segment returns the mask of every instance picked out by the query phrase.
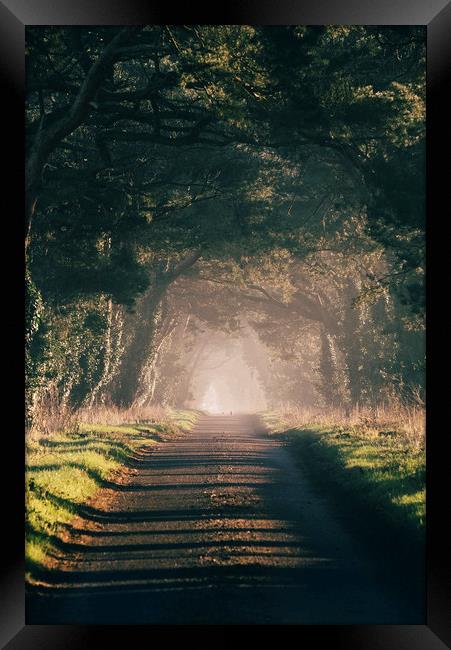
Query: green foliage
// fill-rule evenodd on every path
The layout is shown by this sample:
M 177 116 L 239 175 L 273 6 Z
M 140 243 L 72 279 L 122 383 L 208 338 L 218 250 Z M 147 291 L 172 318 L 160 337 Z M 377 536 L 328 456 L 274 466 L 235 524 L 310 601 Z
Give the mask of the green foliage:
M 34 388 L 34 394 L 43 394 L 49 386 L 53 386 L 60 398 L 65 399 L 73 406 L 80 405 L 100 379 L 105 361 L 105 338 L 107 302 L 103 297 L 96 301 L 84 300 L 58 306 L 47 304 L 41 318 L 40 325 L 30 347 L 30 356 L 34 364 L 28 371 L 28 379 L 34 383 L 29 388 L 30 394 Z
M 424 308 L 424 124 L 425 30 L 420 27 L 341 26 L 148 26 L 125 29 L 117 27 L 31 27 L 27 29 L 27 145 L 31 199 L 36 199 L 28 253 L 27 364 L 30 410 L 36 396 L 52 386 L 73 407 L 110 390 L 117 373 L 132 368 L 126 353 L 143 340 L 150 355 L 159 347 L 150 340 L 164 330 L 168 315 L 149 332 L 134 335 L 130 328 L 155 319 L 144 310 L 142 295 L 163 296 L 179 263 L 194 251 L 200 251 L 203 268 L 183 271 L 197 300 L 180 290 L 180 310 L 215 328 L 234 332 L 240 328 L 240 312 L 247 314 L 278 359 L 273 377 L 286 383 L 285 399 L 301 392 L 313 401 L 314 352 L 318 355 L 318 326 L 335 345 L 319 361 L 320 380 L 329 401 L 370 400 L 385 384 L 418 384 L 421 364 L 421 334 L 405 334 L 419 329 Z M 124 38 L 98 76 L 75 121 L 66 122 L 94 66 L 117 37 Z M 351 312 L 346 272 L 359 284 L 358 292 L 375 308 Z M 181 351 L 165 355 L 169 377 L 180 370 Z M 156 394 L 167 401 L 172 399 L 170 382 L 162 380 Z M 263 301 L 254 285 L 269 291 L 272 312 Z M 394 313 L 381 315 L 380 304 L 389 296 Z M 122 315 L 112 327 L 110 300 Z M 284 304 L 285 316 L 275 318 L 275 300 Z M 299 325 L 311 324 L 309 336 L 299 337 Z M 384 321 L 393 329 L 384 342 Z M 129 376 L 133 394 L 139 378 Z M 413 344 L 416 353 L 410 359 L 406 349 Z M 284 331 L 279 343 L 274 332 Z M 140 365 L 152 366 L 153 358 Z
M 309 460 L 309 471 L 323 483 L 326 475 L 336 488 L 352 502 L 363 501 L 367 509 L 385 518 L 388 524 L 393 525 L 406 536 L 411 535 L 412 541 L 423 539 L 425 526 L 425 451 L 409 445 L 402 434 L 384 435 L 384 431 L 369 434 L 360 428 L 338 427 L 329 427 L 322 425 L 310 425 L 284 431 L 278 418 L 268 414 L 268 423 L 272 430 L 279 430 L 278 435 L 285 435 L 299 455 L 299 459 L 303 464 L 307 453 Z
M 28 269 L 26 270 L 25 297 L 25 359 L 26 381 L 27 392 L 26 395 L 26 424 L 30 425 L 32 417 L 32 395 L 39 385 L 40 379 L 40 365 L 42 361 L 43 344 L 42 343 L 42 322 L 44 310 L 44 305 L 41 294 L 32 280 Z

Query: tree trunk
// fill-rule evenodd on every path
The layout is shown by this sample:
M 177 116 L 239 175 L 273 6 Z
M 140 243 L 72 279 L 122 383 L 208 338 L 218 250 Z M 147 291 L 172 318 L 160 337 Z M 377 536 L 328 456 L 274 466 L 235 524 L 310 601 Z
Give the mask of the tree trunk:
M 165 300 L 163 297 L 161 321 L 154 334 L 152 343 L 152 347 L 148 357 L 147 363 L 144 363 L 139 378 L 137 392 L 135 396 L 135 403 L 140 406 L 148 405 L 154 402 L 158 381 L 160 377 L 159 368 L 160 361 L 168 342 L 174 331 L 177 325 L 177 318 L 172 315 L 165 304 Z M 163 402 L 165 396 L 161 396 Z
M 137 394 L 142 371 L 152 352 L 153 344 L 161 314 L 160 304 L 169 284 L 161 282 L 157 286 L 149 289 L 139 301 L 134 314 L 127 314 L 125 320 L 125 331 L 128 339 L 125 343 L 125 349 L 120 363 L 119 370 L 111 396 L 114 403 L 120 407 L 129 407 L 134 401 Z
M 191 390 L 196 371 L 198 368 L 205 350 L 209 343 L 209 338 L 202 338 L 200 344 L 191 357 L 190 362 L 187 362 L 184 376 L 181 381 L 177 393 L 179 401 L 182 406 L 187 406 L 190 401 Z
M 340 339 L 340 347 L 345 359 L 350 398 L 353 405 L 359 404 L 362 400 L 363 378 L 362 368 L 363 364 L 363 354 L 361 338 L 362 334 L 360 325 L 361 309 L 358 305 L 352 307 L 352 301 L 359 293 L 358 288 L 353 280 L 349 280 L 345 300 L 349 303 L 345 309 L 343 325 L 343 333 Z
M 112 399 L 115 404 L 121 407 L 129 407 L 135 400 L 139 393 L 140 382 L 147 365 L 153 363 L 153 358 L 156 353 L 158 328 L 163 325 L 164 314 L 162 310 L 162 301 L 170 285 L 187 270 L 192 267 L 201 256 L 201 250 L 196 250 L 189 254 L 183 259 L 171 270 L 157 273 L 152 287 L 142 296 L 137 305 L 135 314 L 129 314 L 126 320 L 125 329 L 128 336 L 115 385 L 112 394 Z
M 320 378 L 320 391 L 325 401 L 325 406 L 340 407 L 346 403 L 347 391 L 346 378 L 342 368 L 340 368 L 339 361 L 337 357 L 337 347 L 333 336 L 322 327 L 320 332 L 321 348 L 321 356 L 319 368 Z
M 113 304 L 111 298 L 108 302 L 107 325 L 107 329 L 105 333 L 105 345 L 103 371 L 101 378 L 88 397 L 86 401 L 86 405 L 89 409 L 96 403 L 105 403 L 107 400 L 107 394 L 108 388 L 114 378 L 120 360 L 123 331 L 124 319 L 123 311 L 122 307 Z

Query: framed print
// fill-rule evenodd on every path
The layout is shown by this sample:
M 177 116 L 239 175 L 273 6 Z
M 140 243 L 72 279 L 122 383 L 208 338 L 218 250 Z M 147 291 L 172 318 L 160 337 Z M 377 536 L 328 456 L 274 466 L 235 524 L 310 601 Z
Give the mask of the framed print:
M 4 648 L 96 647 L 147 635 L 146 627 L 211 635 L 212 643 L 226 643 L 232 632 L 293 628 L 300 642 L 321 642 L 352 649 L 449 647 L 449 560 L 441 496 L 446 493 L 446 456 L 432 419 L 435 390 L 431 393 L 430 291 L 434 268 L 431 231 L 432 215 L 444 213 L 444 143 L 451 9 L 446 0 L 428 2 L 231 3 L 228 8 L 169 8 L 157 2 L 34 3 L 0 0 L 1 63 L 6 121 L 12 144 L 4 147 L 6 249 L 17 252 L 16 261 L 5 268 L 7 343 L 6 384 L 25 420 L 25 435 L 7 433 L 6 525 L 1 615 Z M 23 278 L 25 282 L 25 356 L 13 351 L 23 349 Z

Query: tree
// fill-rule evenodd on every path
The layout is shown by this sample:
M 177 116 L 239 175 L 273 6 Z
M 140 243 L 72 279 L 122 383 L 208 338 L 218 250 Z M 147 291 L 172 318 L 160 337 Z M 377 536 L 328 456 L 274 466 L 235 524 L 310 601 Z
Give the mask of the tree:
M 176 346 L 174 333 L 190 318 L 212 330 L 239 330 L 245 318 L 248 343 L 257 333 L 271 355 L 279 355 L 276 371 L 289 379 L 286 395 L 296 396 L 296 381 L 313 402 L 317 398 L 314 357 L 323 352 L 319 381 L 333 390 L 338 401 L 369 399 L 369 383 L 393 377 L 402 365 L 403 386 L 420 373 L 422 312 L 424 185 L 424 29 L 416 27 L 396 28 L 349 26 L 304 27 L 200 26 L 149 26 L 141 27 L 34 27 L 27 30 L 27 270 L 28 294 L 27 345 L 31 395 L 54 382 L 72 405 L 111 399 L 122 405 L 162 398 L 165 379 L 163 363 L 176 367 L 182 357 L 192 369 L 200 344 L 190 341 L 193 353 Z M 269 387 L 271 378 L 253 351 L 249 359 Z M 383 339 L 383 326 L 391 327 L 390 346 Z M 179 386 L 179 396 L 189 394 L 189 380 Z M 407 360 L 406 345 L 413 345 L 414 358 Z M 283 330 L 283 342 L 275 342 L 276 328 Z M 90 333 L 81 344 L 83 328 Z

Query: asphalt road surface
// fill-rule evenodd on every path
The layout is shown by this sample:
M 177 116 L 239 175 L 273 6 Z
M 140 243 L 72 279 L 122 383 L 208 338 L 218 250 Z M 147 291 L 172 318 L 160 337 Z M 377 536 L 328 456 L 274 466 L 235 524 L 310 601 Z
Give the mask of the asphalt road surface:
M 202 416 L 194 429 L 183 437 L 143 448 L 133 460 L 126 480 L 104 486 L 94 502 L 82 510 L 70 527 L 51 576 L 27 596 L 27 623 L 96 624 L 379 624 L 416 622 L 400 598 L 381 583 L 378 566 L 372 566 L 333 508 L 312 486 L 307 475 L 300 470 L 282 441 L 265 436 L 257 416 Z

